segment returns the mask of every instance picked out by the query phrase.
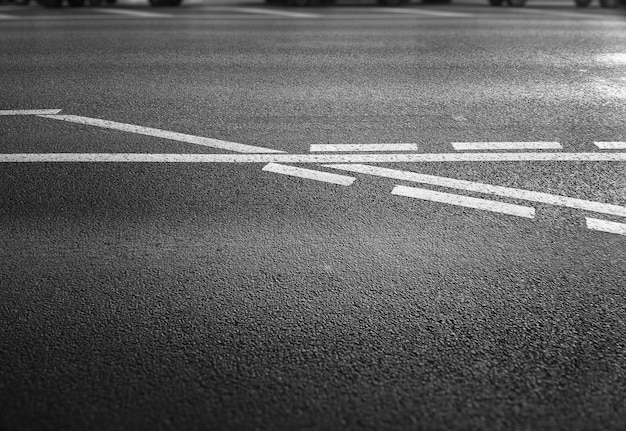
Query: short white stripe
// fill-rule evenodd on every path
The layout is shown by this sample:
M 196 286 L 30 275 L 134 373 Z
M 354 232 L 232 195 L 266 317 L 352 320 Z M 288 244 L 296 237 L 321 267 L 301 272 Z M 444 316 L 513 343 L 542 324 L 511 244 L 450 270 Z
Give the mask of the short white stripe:
M 593 15 L 586 15 L 582 13 L 570 12 L 565 12 L 557 11 L 546 9 L 518 8 L 507 8 L 505 12 L 513 13 L 526 14 L 530 14 L 561 17 L 568 18 L 593 18 Z
M 519 157 L 494 157 L 502 154 L 471 153 L 453 154 L 304 154 L 179 154 L 91 153 L 45 153 L 41 154 L 31 153 L 24 154 L 0 154 L 0 162 L 47 162 L 64 161 L 89 162 L 176 162 L 219 163 L 314 163 L 332 164 L 353 163 L 398 163 L 490 161 L 494 162 L 511 161 L 626 161 L 626 153 L 575 153 L 567 154 L 539 153 L 528 153 L 524 154 L 516 153 L 503 154 L 505 156 L 521 156 Z M 184 142 L 199 143 L 192 140 Z M 263 149 L 268 152 L 273 150 Z M 349 167 L 355 165 L 344 165 Z
M 95 8 L 90 10 L 92 10 L 96 12 L 108 14 L 123 15 L 132 17 L 151 18 L 169 18 L 173 16 L 170 14 L 159 13 L 151 12 L 146 12 L 133 10 L 114 8 L 116 9 L 108 8 Z
M 455 142 L 451 144 L 456 151 L 477 150 L 484 151 L 495 150 L 530 150 L 553 149 L 562 149 L 561 143 L 556 142 Z
M 231 142 L 168 131 L 105 120 L 71 115 L 42 115 L 41 117 L 100 127 L 134 133 L 166 139 L 189 143 L 236 152 L 247 153 L 281 153 L 281 151 L 260 147 L 252 146 Z
M 0 115 L 52 115 L 61 112 L 61 109 L 41 109 L 37 110 L 0 110 Z
M 598 148 L 603 149 L 615 150 L 620 149 L 626 149 L 626 142 L 621 142 L 616 141 L 612 142 L 594 142 L 594 143 Z
M 423 9 L 424 8 L 376 8 L 377 12 L 387 13 L 391 13 L 413 15 L 417 15 L 439 17 L 448 17 L 452 18 L 459 17 L 471 17 L 475 15 L 469 13 L 449 12 L 440 11 Z
M 490 185 L 481 183 L 417 173 L 357 164 L 341 164 L 339 165 L 327 165 L 325 166 L 350 172 L 360 173 L 395 179 L 451 188 L 524 200 L 607 214 L 626 217 L 626 207 L 551 194 L 507 187 Z
M 614 222 L 587 217 L 586 218 L 586 224 L 588 229 L 600 231 L 622 235 L 626 235 L 626 224 Z
M 442 203 L 471 208 L 484 210 L 527 218 L 534 218 L 535 212 L 534 208 L 482 199 L 452 194 L 417 188 L 402 186 L 395 186 L 392 192 L 392 194 Z
M 367 152 L 390 151 L 418 151 L 418 144 L 400 143 L 394 144 L 313 144 L 309 147 L 311 152 Z
M 0 14 L 0 20 L 12 20 L 19 19 L 18 17 L 10 15 L 2 14 Z
M 289 12 L 270 8 L 264 9 L 241 7 L 209 6 L 201 9 L 205 11 L 226 12 L 246 13 L 279 16 L 283 17 L 298 18 L 319 18 L 321 15 L 307 13 L 295 12 Z
M 271 172 L 281 174 L 314 180 L 348 186 L 354 182 L 355 178 L 347 176 L 307 169 L 291 166 L 273 163 L 269 163 L 263 167 L 263 171 Z

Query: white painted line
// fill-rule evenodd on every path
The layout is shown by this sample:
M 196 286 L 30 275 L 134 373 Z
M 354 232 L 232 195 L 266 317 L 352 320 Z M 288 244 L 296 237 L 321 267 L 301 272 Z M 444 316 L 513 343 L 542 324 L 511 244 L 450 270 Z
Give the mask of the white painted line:
M 597 219 L 594 218 L 586 217 L 586 224 L 588 229 L 617 234 L 622 235 L 626 235 L 626 224 Z
M 0 20 L 12 20 L 19 19 L 18 17 L 10 15 L 4 14 L 0 14 Z
M 598 148 L 602 149 L 611 150 L 626 149 L 626 142 L 620 142 L 614 141 L 616 142 L 594 142 L 594 143 Z
M 72 115 L 41 115 L 41 117 L 59 120 L 128 132 L 194 144 L 236 152 L 245 153 L 282 153 L 282 151 L 260 147 L 252 146 L 203 137 L 174 132 L 111 121 Z
M 626 217 L 626 207 L 551 194 L 501 186 L 496 186 L 487 184 L 418 173 L 357 164 L 326 165 L 326 166 L 345 171 L 372 175 L 399 180 L 408 181 L 481 193 L 553 205 L 618 216 Z
M 392 192 L 392 194 L 442 203 L 459 206 L 484 210 L 527 218 L 534 218 L 535 214 L 535 208 L 517 205 L 488 200 L 452 194 L 417 188 L 402 186 L 395 186 Z
M 391 151 L 418 151 L 418 144 L 402 143 L 396 143 L 394 144 L 313 144 L 309 147 L 311 152 L 368 152 Z
M 582 13 L 570 12 L 565 12 L 546 9 L 520 8 L 507 8 L 506 12 L 512 13 L 527 14 L 541 15 L 549 17 L 577 18 L 582 19 L 593 18 L 593 15 L 587 15 Z
M 376 8 L 376 12 L 389 13 L 412 15 L 416 15 L 438 17 L 460 18 L 471 17 L 475 15 L 469 13 L 449 12 L 434 10 L 430 10 L 426 9 L 419 7 L 421 8 Z
M 555 142 L 455 142 L 451 144 L 455 150 L 460 151 L 477 150 L 481 151 L 500 150 L 530 150 L 553 149 L 562 149 L 561 143 Z
M 37 110 L 0 110 L 0 115 L 51 115 L 58 114 L 62 109 L 39 109 Z
M 90 10 L 100 13 L 109 14 L 122 15 L 131 17 L 148 18 L 169 18 L 174 15 L 169 14 L 150 12 L 139 11 L 135 10 L 115 8 L 116 9 L 108 8 L 94 8 Z
M 294 12 L 290 12 L 271 8 L 263 9 L 243 7 L 234 7 L 212 6 L 206 7 L 201 9 L 206 11 L 246 13 L 255 14 L 278 16 L 282 17 L 297 18 L 320 18 L 322 15 L 308 13 Z
M 274 163 L 269 163 L 263 167 L 263 171 L 271 172 L 281 174 L 297 177 L 314 180 L 348 186 L 354 182 L 355 178 L 347 176 L 307 169 Z
M 0 162 L 74 161 L 79 162 L 174 162 L 217 163 L 303 163 L 326 164 L 359 163 L 406 163 L 429 162 L 463 162 L 480 161 L 484 162 L 521 161 L 613 161 L 626 162 L 626 153 L 573 153 L 567 154 L 539 153 L 508 153 L 503 156 L 525 156 L 523 157 L 495 157 L 502 154 L 469 153 L 437 154 L 290 154 L 283 153 L 278 155 L 276 150 L 263 149 L 267 152 L 274 150 L 273 154 L 156 154 L 116 153 L 112 154 L 104 153 L 50 153 L 0 154 Z

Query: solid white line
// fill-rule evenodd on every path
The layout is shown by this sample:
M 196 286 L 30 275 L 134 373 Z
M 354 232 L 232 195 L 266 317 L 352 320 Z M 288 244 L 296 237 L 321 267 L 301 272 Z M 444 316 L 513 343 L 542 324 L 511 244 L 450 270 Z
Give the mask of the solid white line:
M 281 10 L 266 8 L 268 9 L 262 9 L 242 7 L 234 7 L 212 6 L 206 7 L 201 10 L 208 11 L 218 11 L 244 13 L 267 15 L 286 17 L 295 18 L 318 18 L 322 15 L 315 14 L 296 12 L 289 12 Z
M 581 19 L 586 18 L 593 18 L 593 16 L 582 14 L 584 13 L 566 12 L 557 11 L 545 9 L 519 8 L 507 8 L 506 11 L 510 13 L 528 14 L 532 14 L 548 16 L 553 16 L 567 18 L 579 18 Z
M 421 8 L 376 8 L 376 12 L 389 13 L 403 14 L 412 15 L 417 15 L 439 17 L 447 17 L 451 18 L 462 17 L 471 17 L 475 15 L 467 13 L 436 11 L 437 10 L 429 10 Z
M 496 162 L 509 161 L 618 161 L 622 162 L 626 161 L 626 153 L 572 153 L 568 154 L 538 153 L 517 153 L 495 154 L 491 153 L 413 154 L 299 154 L 187 154 L 178 154 L 94 153 L 27 153 L 23 154 L 0 154 L 0 162 L 54 162 L 58 161 L 95 162 L 168 162 L 223 163 L 310 163 L 332 164 L 353 163 L 404 163 L 427 162 L 459 162 L 482 161 Z M 501 155 L 506 156 L 524 156 L 522 157 L 497 157 Z
M 600 231 L 622 235 L 626 235 L 626 224 L 597 219 L 588 217 L 586 217 L 586 224 L 588 229 Z
M 598 148 L 602 149 L 615 150 L 622 149 L 626 149 L 626 142 L 594 142 L 594 143 Z
M 397 195 L 449 204 L 459 206 L 484 210 L 528 218 L 534 218 L 535 214 L 535 208 L 517 205 L 476 198 L 416 188 L 403 186 L 395 186 L 391 193 Z
M 128 132 L 183 142 L 242 153 L 282 153 L 282 151 L 260 147 L 252 146 L 203 137 L 174 132 L 111 121 L 72 115 L 41 115 L 41 117 L 59 120 Z
M 451 144 L 456 151 L 478 150 L 482 151 L 497 150 L 530 150 L 553 149 L 562 149 L 561 143 L 556 142 L 455 142 Z
M 307 169 L 291 166 L 274 163 L 269 163 L 262 168 L 263 171 L 271 172 L 281 174 L 297 177 L 314 180 L 348 186 L 354 182 L 355 178 L 347 176 L 330 173 Z
M 40 109 L 36 110 L 0 110 L 0 115 L 50 115 L 59 113 L 62 109 Z
M 115 8 L 117 9 L 105 8 L 94 8 L 90 9 L 96 12 L 108 14 L 123 15 L 132 17 L 149 18 L 170 18 L 174 15 L 169 14 L 150 12 L 139 11 L 133 10 L 123 9 Z
M 367 152 L 390 151 L 418 151 L 418 147 L 417 144 L 402 143 L 397 143 L 393 144 L 313 144 L 309 147 L 311 152 Z
M 568 197 L 564 196 L 494 185 L 417 173 L 357 164 L 326 165 L 326 166 L 345 171 L 372 175 L 399 180 L 408 181 L 457 189 L 486 194 L 496 195 L 511 198 L 595 212 L 626 217 L 626 207 Z

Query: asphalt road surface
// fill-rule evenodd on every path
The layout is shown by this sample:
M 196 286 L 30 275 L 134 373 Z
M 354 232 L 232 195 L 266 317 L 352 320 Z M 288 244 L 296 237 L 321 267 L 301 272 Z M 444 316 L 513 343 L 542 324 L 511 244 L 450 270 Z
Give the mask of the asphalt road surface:
M 626 429 L 626 34 L 625 9 L 575 8 L 572 2 L 530 3 L 528 8 L 493 8 L 478 0 L 442 5 L 417 3 L 396 10 L 363 4 L 291 9 L 250 2 L 188 3 L 179 8 L 150 8 L 145 4 L 53 9 L 0 5 L 0 430 L 222 429 L 227 430 L 461 430 Z

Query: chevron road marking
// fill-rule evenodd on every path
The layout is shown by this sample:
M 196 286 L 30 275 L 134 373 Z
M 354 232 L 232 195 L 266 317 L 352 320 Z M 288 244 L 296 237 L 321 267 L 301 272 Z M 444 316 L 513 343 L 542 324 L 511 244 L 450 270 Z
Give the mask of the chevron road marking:
M 265 171 L 287 175 L 297 177 L 331 183 L 347 186 L 351 185 L 356 178 L 347 176 L 307 169 L 292 166 L 273 163 L 269 163 L 261 169 Z

